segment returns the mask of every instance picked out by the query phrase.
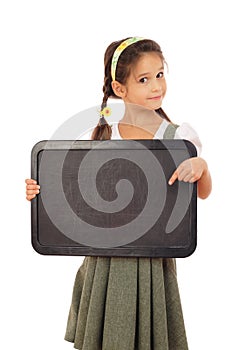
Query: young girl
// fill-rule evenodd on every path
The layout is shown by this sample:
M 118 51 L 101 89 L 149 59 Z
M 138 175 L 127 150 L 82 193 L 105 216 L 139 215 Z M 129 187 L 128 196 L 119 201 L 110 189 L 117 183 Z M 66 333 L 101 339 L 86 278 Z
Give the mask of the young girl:
M 188 348 L 177 282 L 175 260 L 170 258 L 135 258 L 85 257 L 83 264 L 79 269 L 75 280 L 65 339 L 74 343 L 74 348 L 82 350 L 184 350 Z M 194 143 L 200 154 L 201 144 L 195 131 L 186 123 L 179 126 L 172 123 L 161 107 L 163 99 L 166 93 L 166 83 L 164 75 L 164 67 L 165 61 L 160 47 L 155 41 L 135 37 L 114 42 L 107 48 L 104 59 L 105 69 L 105 74 L 103 90 L 104 95 L 98 124 L 90 136 L 95 140 L 118 139 L 151 139 L 176 138 L 187 139 Z M 173 184 L 176 180 L 190 182 L 198 181 L 198 196 L 203 199 L 208 197 L 211 191 L 211 179 L 206 161 L 198 156 L 189 159 L 182 162 L 171 176 L 169 185 Z M 125 113 L 120 122 L 109 126 L 105 118 L 109 111 L 107 101 L 109 97 L 121 98 L 125 104 Z M 26 198 L 31 201 L 39 192 L 39 187 L 33 179 L 26 179 Z

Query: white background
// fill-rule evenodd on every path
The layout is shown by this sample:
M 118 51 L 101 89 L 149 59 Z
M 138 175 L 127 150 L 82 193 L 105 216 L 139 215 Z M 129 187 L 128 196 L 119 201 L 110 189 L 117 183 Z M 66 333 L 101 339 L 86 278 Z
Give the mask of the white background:
M 41 256 L 32 249 L 30 242 L 30 204 L 25 199 L 24 179 L 30 176 L 30 154 L 32 146 L 38 141 L 50 138 L 54 131 L 66 120 L 82 110 L 102 103 L 103 55 L 108 44 L 113 41 L 135 35 L 151 38 L 160 43 L 169 66 L 168 91 L 163 107 L 175 123 L 189 122 L 198 132 L 203 144 L 203 156 L 208 162 L 213 178 L 213 192 L 207 200 L 198 202 L 198 247 L 195 253 L 189 258 L 178 261 L 178 278 L 190 350 L 233 349 L 231 316 L 233 312 L 232 253 L 232 179 L 230 168 L 232 157 L 231 148 L 232 126 L 232 87 L 233 69 L 231 1 L 180 0 L 172 1 L 107 1 L 91 2 L 49 0 L 43 1 L 10 0 L 0 3 L 0 30 L 1 36 L 0 59 L 1 173 L 1 291 L 0 306 L 1 328 L 0 346 L 3 350 L 28 348 L 35 350 L 47 349 L 66 350 L 73 346 L 63 340 L 75 274 L 82 261 L 82 257 L 59 257 Z

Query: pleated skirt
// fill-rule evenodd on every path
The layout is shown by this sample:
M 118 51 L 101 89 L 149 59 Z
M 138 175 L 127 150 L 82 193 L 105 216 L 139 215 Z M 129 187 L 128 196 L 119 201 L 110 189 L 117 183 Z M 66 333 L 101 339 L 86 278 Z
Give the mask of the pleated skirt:
M 71 305 L 68 318 L 65 340 L 74 343 L 74 348 L 81 350 L 187 350 L 188 348 L 180 298 L 177 281 L 175 259 L 128 258 L 86 257 L 77 273 L 74 285 Z

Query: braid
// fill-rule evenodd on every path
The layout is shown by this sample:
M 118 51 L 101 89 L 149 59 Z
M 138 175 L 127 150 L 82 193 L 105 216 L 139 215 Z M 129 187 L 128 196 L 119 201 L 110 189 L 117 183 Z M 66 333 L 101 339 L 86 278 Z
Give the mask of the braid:
M 106 106 L 107 108 L 107 102 L 109 97 L 112 96 L 116 97 L 112 89 L 111 82 L 112 82 L 111 71 L 111 64 L 112 56 L 115 50 L 118 45 L 118 42 L 114 42 L 116 43 L 111 44 L 107 50 L 106 49 L 104 60 L 104 77 L 103 94 L 104 94 L 101 106 L 101 112 Z M 92 134 L 92 139 L 95 140 L 107 140 L 111 139 L 112 131 L 111 127 L 106 120 L 103 115 L 101 115 L 99 121 Z
M 162 108 L 161 107 L 155 111 L 159 114 L 159 116 L 165 119 L 169 122 L 171 122 L 170 118 L 169 118 Z
M 107 122 L 103 115 L 101 115 L 99 121 L 92 134 L 91 139 L 94 140 L 107 140 L 111 139 L 112 130 L 110 125 Z M 106 86 L 104 84 L 103 89 L 104 95 L 101 106 L 101 112 L 107 105 L 108 95 L 106 90 Z

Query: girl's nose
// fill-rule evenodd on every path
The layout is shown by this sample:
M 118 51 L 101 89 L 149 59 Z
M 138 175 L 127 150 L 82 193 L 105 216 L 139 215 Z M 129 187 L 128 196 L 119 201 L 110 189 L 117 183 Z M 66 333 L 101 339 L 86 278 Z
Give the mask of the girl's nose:
M 151 88 L 153 92 L 160 91 L 162 90 L 162 88 L 160 83 L 156 78 L 152 81 Z

